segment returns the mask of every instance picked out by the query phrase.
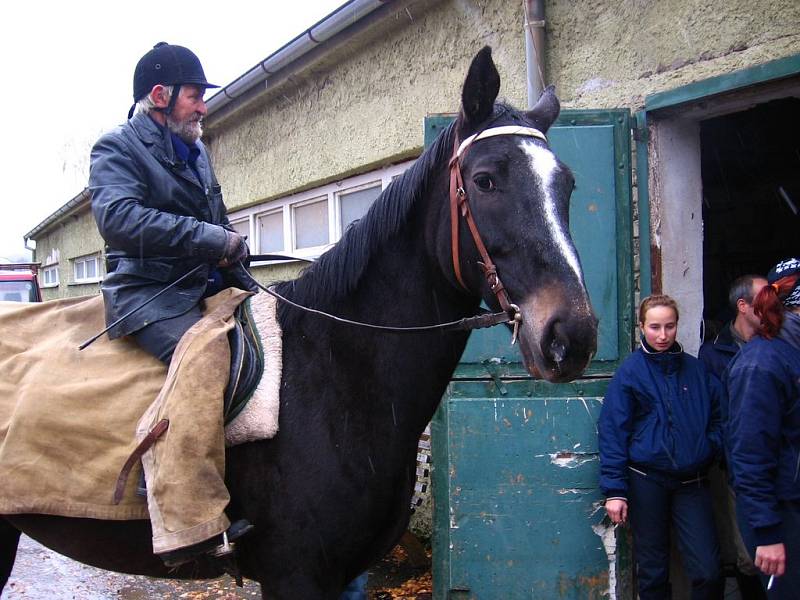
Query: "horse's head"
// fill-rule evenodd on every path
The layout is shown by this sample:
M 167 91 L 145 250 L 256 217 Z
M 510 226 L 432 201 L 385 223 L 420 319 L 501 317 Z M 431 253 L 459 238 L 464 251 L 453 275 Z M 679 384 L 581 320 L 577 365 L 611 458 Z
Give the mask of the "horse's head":
M 524 113 L 495 102 L 501 80 L 491 57 L 491 49 L 486 47 L 473 58 L 463 89 L 461 111 L 455 127 L 459 142 L 491 128 L 514 126 L 522 128 L 516 134 L 512 129 L 494 130 L 498 135 L 477 138 L 461 153 L 460 164 L 463 186 L 477 228 L 511 302 L 519 306 L 522 318 L 518 342 L 527 370 L 554 382 L 570 381 L 582 373 L 596 349 L 597 323 L 585 288 L 580 261 L 569 232 L 569 202 L 574 183 L 572 173 L 551 151 L 543 135 L 558 116 L 560 106 L 552 88 L 547 88 L 533 109 Z M 498 308 L 499 304 L 478 263 L 482 259 L 467 225 L 459 213 L 458 258 L 464 284 L 468 289 L 477 290 L 490 306 Z

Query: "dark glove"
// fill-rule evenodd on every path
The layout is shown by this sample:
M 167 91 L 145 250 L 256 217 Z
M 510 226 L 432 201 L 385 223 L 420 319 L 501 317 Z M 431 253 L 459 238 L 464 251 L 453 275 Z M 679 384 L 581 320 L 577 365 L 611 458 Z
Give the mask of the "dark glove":
M 249 249 L 243 237 L 236 232 L 232 231 L 226 230 L 226 249 L 220 262 L 220 266 L 227 267 L 245 261 L 249 255 Z

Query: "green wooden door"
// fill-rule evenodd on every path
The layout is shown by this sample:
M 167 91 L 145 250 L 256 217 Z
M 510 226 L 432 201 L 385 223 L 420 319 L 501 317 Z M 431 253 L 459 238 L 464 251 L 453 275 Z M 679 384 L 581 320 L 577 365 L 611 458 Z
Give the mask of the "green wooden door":
M 473 334 L 433 423 L 434 563 L 435 598 L 604 598 L 612 584 L 618 599 L 628 595 L 629 577 L 624 544 L 618 545 L 616 532 L 608 527 L 597 486 L 598 466 L 596 422 L 610 374 L 631 349 L 633 308 L 630 123 L 628 111 L 565 111 L 548 134 L 552 149 L 573 171 L 577 180 L 570 211 L 570 228 L 583 264 L 587 286 L 599 323 L 598 351 L 583 380 L 557 385 L 530 379 L 506 330 L 498 328 Z M 426 120 L 426 142 L 447 124 L 444 116 Z

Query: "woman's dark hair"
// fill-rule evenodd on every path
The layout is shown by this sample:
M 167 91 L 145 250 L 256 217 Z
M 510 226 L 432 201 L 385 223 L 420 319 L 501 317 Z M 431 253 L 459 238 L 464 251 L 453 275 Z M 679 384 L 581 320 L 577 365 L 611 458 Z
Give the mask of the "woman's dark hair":
M 770 285 L 764 286 L 756 296 L 753 303 L 754 313 L 760 320 L 759 334 L 766 339 L 773 339 L 780 330 L 783 321 L 784 307 L 781 299 L 793 290 L 800 274 L 796 273 L 779 279 Z

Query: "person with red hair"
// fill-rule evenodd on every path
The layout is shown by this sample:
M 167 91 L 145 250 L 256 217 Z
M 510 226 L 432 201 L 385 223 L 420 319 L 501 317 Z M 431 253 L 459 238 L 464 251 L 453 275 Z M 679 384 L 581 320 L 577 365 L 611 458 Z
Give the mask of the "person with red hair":
M 754 311 L 761 321 L 758 333 L 734 358 L 725 376 L 730 407 L 726 433 L 727 452 L 737 499 L 737 515 L 743 537 L 756 566 L 762 571 L 762 583 L 773 582 L 768 598 L 800 598 L 800 260 L 793 258 L 779 262 L 768 274 L 768 283 L 754 299 Z

